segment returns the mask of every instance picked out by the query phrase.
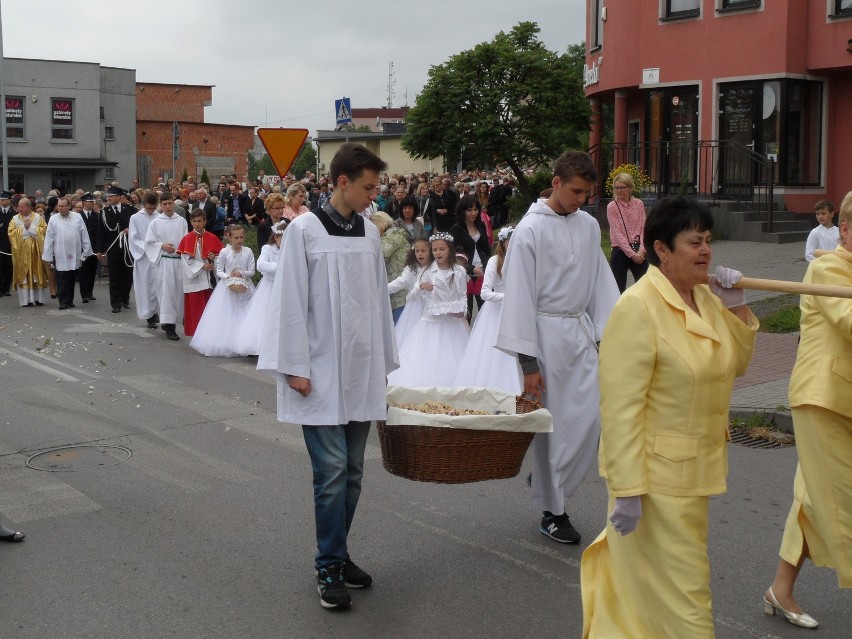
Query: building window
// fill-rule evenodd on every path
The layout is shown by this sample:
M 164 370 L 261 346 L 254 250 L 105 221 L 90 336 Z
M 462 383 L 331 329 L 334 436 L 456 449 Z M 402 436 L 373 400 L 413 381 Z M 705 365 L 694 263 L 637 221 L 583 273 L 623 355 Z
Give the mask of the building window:
M 115 180 L 115 170 L 112 166 L 104 169 L 104 178 L 105 182 L 107 182 Z
M 666 0 L 665 7 L 665 18 L 682 18 L 700 16 L 700 10 L 701 0 Z
M 6 131 L 8 140 L 23 140 L 25 137 L 24 120 L 24 114 L 25 98 L 22 96 L 7 96 L 5 104 Z
M 590 5 L 594 14 L 591 16 L 590 35 L 590 50 L 594 50 L 602 46 L 603 20 L 603 0 L 594 0 Z
M 107 126 L 106 128 L 105 126 L 105 134 L 104 139 L 108 141 L 110 141 L 115 140 L 115 136 L 114 127 Z
M 852 16 L 852 0 L 834 0 L 834 11 L 833 15 L 838 16 Z
M 99 116 L 101 120 L 104 120 L 105 118 L 105 109 L 102 105 L 100 108 L 99 106 Z
M 51 139 L 62 141 L 74 141 L 74 100 L 70 98 L 51 98 Z
M 797 80 L 786 80 L 786 104 L 783 108 L 785 139 L 787 148 L 786 161 L 781 165 L 786 184 L 819 184 L 820 180 L 822 114 L 822 84 L 818 82 Z
M 761 5 L 761 0 L 721 0 L 721 10 L 732 10 L 750 8 L 759 8 Z

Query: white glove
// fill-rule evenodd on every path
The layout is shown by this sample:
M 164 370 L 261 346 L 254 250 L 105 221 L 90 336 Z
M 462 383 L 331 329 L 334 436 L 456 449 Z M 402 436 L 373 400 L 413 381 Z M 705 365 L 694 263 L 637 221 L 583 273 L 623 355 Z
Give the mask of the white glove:
M 613 523 L 613 528 L 623 536 L 628 534 L 634 530 L 637 526 L 642 514 L 641 496 L 634 496 L 630 497 L 616 497 L 614 508 L 608 519 Z
M 714 274 L 710 276 L 708 284 L 712 293 L 719 297 L 726 308 L 730 308 L 745 305 L 745 295 L 743 289 L 732 288 L 742 277 L 742 273 L 736 270 L 718 266 Z

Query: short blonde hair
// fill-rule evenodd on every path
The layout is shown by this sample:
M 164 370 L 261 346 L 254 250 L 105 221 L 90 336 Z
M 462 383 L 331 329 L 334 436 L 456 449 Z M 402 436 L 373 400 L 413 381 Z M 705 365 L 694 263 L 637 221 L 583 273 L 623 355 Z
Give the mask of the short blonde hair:
M 838 218 L 838 225 L 844 221 L 847 225 L 847 226 L 852 227 L 852 190 L 844 197 L 840 207 L 840 212 Z
M 631 195 L 635 190 L 635 183 L 632 176 L 626 172 L 622 172 L 617 174 L 613 180 L 613 187 L 616 182 L 620 182 L 629 188 Z
M 385 233 L 393 224 L 393 219 L 386 212 L 378 211 L 371 216 L 370 220 L 375 224 L 379 231 L 380 235 Z
M 271 209 L 275 205 L 280 203 L 283 207 L 287 204 L 283 195 L 278 192 L 274 192 L 269 194 L 264 200 L 264 204 L 266 209 Z

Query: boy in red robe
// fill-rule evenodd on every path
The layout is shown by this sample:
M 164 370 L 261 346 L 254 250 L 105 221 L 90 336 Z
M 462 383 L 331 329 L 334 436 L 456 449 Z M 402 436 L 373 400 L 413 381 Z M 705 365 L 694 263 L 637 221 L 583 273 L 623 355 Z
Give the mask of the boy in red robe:
M 203 209 L 196 209 L 191 212 L 190 222 L 193 230 L 183 237 L 177 249 L 181 256 L 183 271 L 184 307 L 184 332 L 186 336 L 193 336 L 211 294 L 214 285 L 211 281 L 211 274 L 214 269 L 214 260 L 223 247 L 217 236 L 205 230 L 205 215 Z

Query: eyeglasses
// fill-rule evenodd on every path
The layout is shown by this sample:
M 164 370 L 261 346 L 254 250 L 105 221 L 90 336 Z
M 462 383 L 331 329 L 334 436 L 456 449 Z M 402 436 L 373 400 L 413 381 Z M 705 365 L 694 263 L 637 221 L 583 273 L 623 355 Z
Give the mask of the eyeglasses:
M 626 186 L 616 186 L 615 185 L 614 190 L 624 190 L 630 188 Z

